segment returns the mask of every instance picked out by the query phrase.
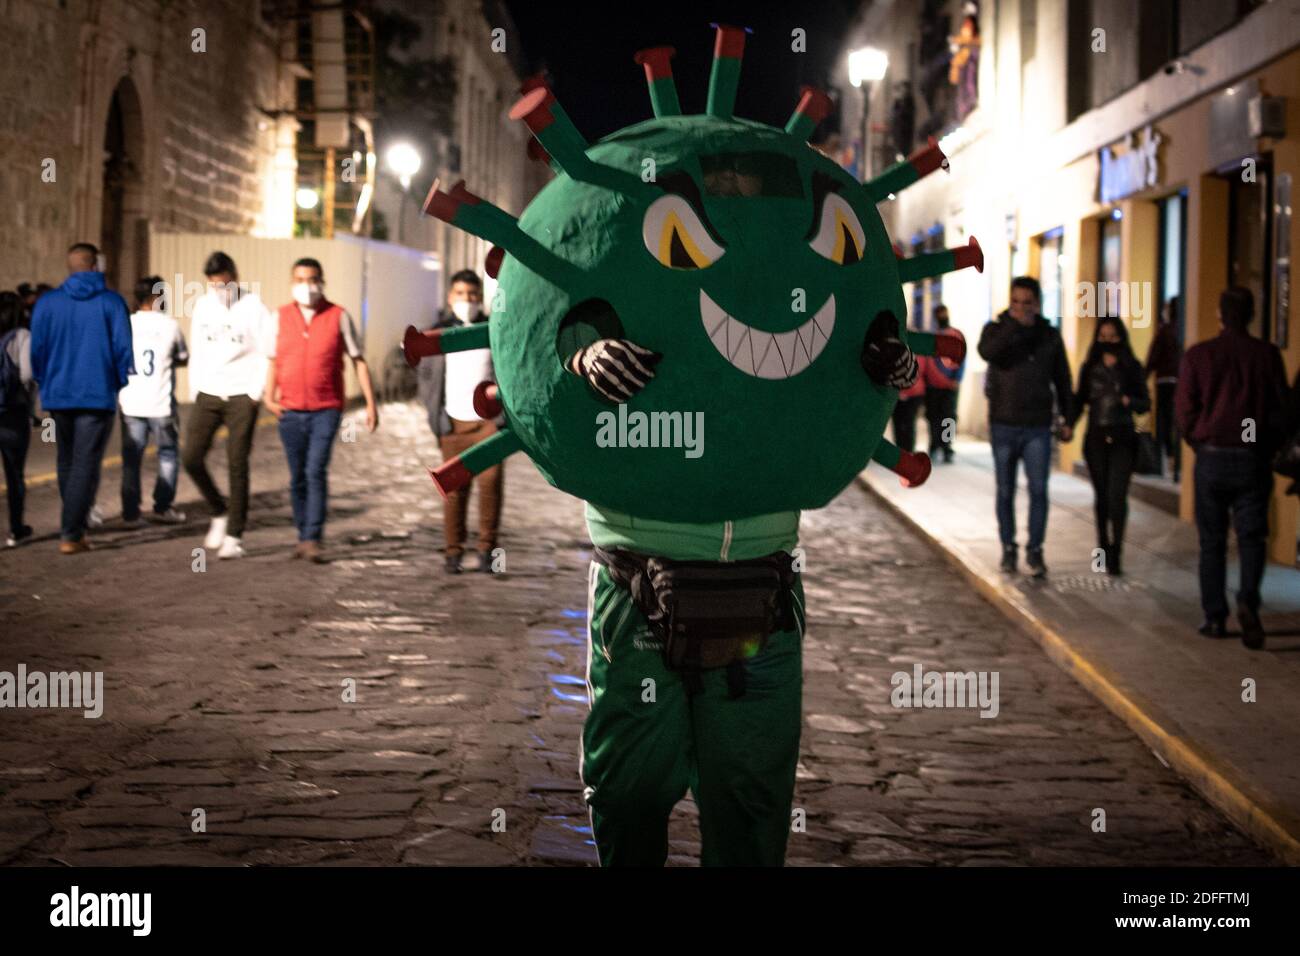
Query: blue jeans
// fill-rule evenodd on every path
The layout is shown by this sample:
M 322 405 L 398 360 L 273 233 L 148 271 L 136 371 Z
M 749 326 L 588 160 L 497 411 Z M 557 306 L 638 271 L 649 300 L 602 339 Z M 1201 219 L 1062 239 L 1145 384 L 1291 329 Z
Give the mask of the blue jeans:
M 174 417 L 147 418 L 122 415 L 121 451 L 122 459 L 121 497 L 123 519 L 130 521 L 139 518 L 141 498 L 141 465 L 151 434 L 156 442 L 158 450 L 158 472 L 153 491 L 153 509 L 156 514 L 163 514 L 170 508 L 175 499 L 179 467 L 177 422 Z
M 290 492 L 293 514 L 300 541 L 320 541 L 327 510 L 327 475 L 333 442 L 340 425 L 341 411 L 336 408 L 312 411 L 284 410 L 279 421 L 279 430 L 290 470 Z
M 89 409 L 51 410 L 49 412 L 55 423 L 58 484 L 62 503 L 61 522 L 61 541 L 78 541 L 84 536 L 89 512 L 94 503 L 95 494 L 98 487 L 103 454 L 110 435 L 114 414 L 111 410 Z
M 993 423 L 991 427 L 991 439 L 994 458 L 997 490 L 996 509 L 1000 539 L 1004 548 L 1015 546 L 1015 497 L 1018 465 L 1023 460 L 1030 498 L 1028 550 L 1040 550 L 1044 543 L 1048 512 L 1048 482 L 1052 444 L 1051 426 L 1016 426 Z

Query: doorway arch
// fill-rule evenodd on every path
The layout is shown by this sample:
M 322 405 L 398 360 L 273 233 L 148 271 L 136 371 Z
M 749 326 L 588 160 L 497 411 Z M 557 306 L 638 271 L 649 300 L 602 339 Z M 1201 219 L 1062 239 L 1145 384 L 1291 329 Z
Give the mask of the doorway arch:
M 105 276 L 108 286 L 126 294 L 149 267 L 148 237 L 145 127 L 140 95 L 132 79 L 128 75 L 119 81 L 110 99 L 104 130 L 101 194 L 100 247 L 106 259 Z

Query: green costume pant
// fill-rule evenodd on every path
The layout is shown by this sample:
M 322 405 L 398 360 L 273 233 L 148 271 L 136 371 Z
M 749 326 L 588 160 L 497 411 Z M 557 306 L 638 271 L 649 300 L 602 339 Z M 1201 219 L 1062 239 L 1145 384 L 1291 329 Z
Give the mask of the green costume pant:
M 765 650 L 746 662 L 746 689 L 743 696 L 729 700 L 725 667 L 703 672 L 704 690 L 690 697 L 680 674 L 665 667 L 661 644 L 627 591 L 614 583 L 605 567 L 592 563 L 589 579 L 589 635 L 588 686 L 592 709 L 584 726 L 581 772 L 601 865 L 663 866 L 668 854 L 667 823 L 674 805 L 691 789 L 699 810 L 703 865 L 782 865 L 791 824 L 791 810 L 801 728 L 801 637 L 804 619 L 802 586 L 795 584 L 797 630 L 772 634 Z

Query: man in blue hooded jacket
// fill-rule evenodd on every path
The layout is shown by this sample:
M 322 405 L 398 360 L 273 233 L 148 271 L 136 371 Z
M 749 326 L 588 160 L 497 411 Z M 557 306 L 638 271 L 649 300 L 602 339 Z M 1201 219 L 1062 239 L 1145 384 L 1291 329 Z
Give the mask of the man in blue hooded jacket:
M 121 296 L 106 287 L 103 274 L 96 269 L 99 251 L 89 243 L 75 243 L 68 251 L 69 278 L 57 289 L 39 298 L 33 311 L 31 329 L 31 366 L 40 390 L 42 406 L 53 415 L 56 430 L 58 482 L 62 503 L 60 552 L 74 554 L 90 549 L 85 538 L 87 520 L 99 482 L 101 461 L 117 405 L 117 395 L 135 371 L 129 310 Z

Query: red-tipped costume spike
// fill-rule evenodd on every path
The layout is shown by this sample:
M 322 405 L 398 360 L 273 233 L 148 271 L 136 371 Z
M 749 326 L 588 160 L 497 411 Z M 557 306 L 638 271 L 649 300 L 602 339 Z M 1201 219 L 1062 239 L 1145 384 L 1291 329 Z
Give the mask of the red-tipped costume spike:
M 959 247 L 954 250 L 954 261 L 955 269 L 961 269 L 973 266 L 977 272 L 982 273 L 984 266 L 984 256 L 981 248 L 976 238 L 971 235 L 967 247 Z
M 927 146 L 919 148 L 901 162 L 894 165 L 866 184 L 866 188 L 874 201 L 879 202 L 891 194 L 897 194 L 923 177 L 940 168 L 947 169 L 949 165 L 945 155 L 934 138 L 930 136 Z
M 472 398 L 472 406 L 476 414 L 483 419 L 494 419 L 502 413 L 503 408 L 499 398 L 499 389 L 496 383 L 489 381 L 479 382 L 474 390 Z
M 913 282 L 970 267 L 974 267 L 979 272 L 983 272 L 984 256 L 977 240 L 972 236 L 966 246 L 952 248 L 932 253 L 925 253 L 902 260 L 899 264 L 899 275 L 902 282 Z
M 523 447 L 510 428 L 506 427 L 499 430 L 490 437 L 472 446 L 460 455 L 446 461 L 436 469 L 429 469 L 430 476 L 444 498 L 468 485 L 472 477 L 482 473 Z
M 801 87 L 801 97 L 795 111 L 785 126 L 786 131 L 802 140 L 808 139 L 818 123 L 828 115 L 832 107 L 830 97 L 824 92 L 816 88 L 806 85 Z
M 715 48 L 707 95 L 706 113 L 714 117 L 728 118 L 732 116 L 737 89 L 747 29 L 723 24 L 713 24 L 716 31 Z
M 515 217 L 468 191 L 461 180 L 448 192 L 443 192 L 436 181 L 424 204 L 425 212 L 505 249 L 514 259 L 555 285 L 570 288 L 580 279 L 580 271 L 522 230 Z
M 485 258 L 484 267 L 486 274 L 493 279 L 497 278 L 502 262 L 504 258 L 505 250 L 498 246 L 493 246 L 490 250 Z
M 931 459 L 927 454 L 904 451 L 900 451 L 900 459 L 894 470 L 899 476 L 901 484 L 905 487 L 917 487 L 925 483 L 931 473 L 932 467 Z
M 479 322 L 466 326 L 430 329 L 422 332 L 410 325 L 406 329 L 403 342 L 404 355 L 409 366 L 415 368 L 422 358 L 454 352 L 489 347 L 489 322 Z
M 897 446 L 882 438 L 879 442 L 872 456 L 872 460 L 899 475 L 900 481 L 904 487 L 917 487 L 927 480 L 931 471 L 931 462 L 928 455 L 900 450 Z
M 440 180 L 435 179 L 423 205 L 422 210 L 425 215 L 430 215 L 449 223 L 453 223 L 461 204 L 476 205 L 480 203 L 481 199 L 467 190 L 463 179 L 454 184 L 450 192 L 445 192 L 440 189 Z
M 967 352 L 967 347 L 964 337 L 947 334 L 936 336 L 934 356 L 948 360 L 959 365 L 964 362 Z
M 671 60 L 675 53 L 675 48 L 668 46 L 660 46 L 638 51 L 634 57 L 634 62 L 644 67 L 655 117 L 673 116 L 682 115 L 671 67 Z

